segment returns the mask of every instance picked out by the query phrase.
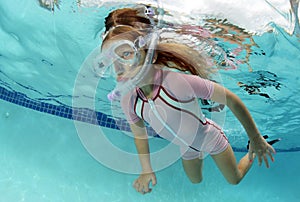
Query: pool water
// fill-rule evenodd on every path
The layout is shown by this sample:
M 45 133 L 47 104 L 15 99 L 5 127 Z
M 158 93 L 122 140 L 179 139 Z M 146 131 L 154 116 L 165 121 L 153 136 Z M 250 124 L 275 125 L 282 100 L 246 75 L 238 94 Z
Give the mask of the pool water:
M 156 172 L 158 183 L 151 194 L 140 195 L 131 186 L 137 175 L 118 172 L 103 165 L 93 158 L 81 142 L 72 118 L 77 108 L 72 108 L 73 86 L 80 66 L 86 57 L 100 42 L 99 38 L 103 24 L 103 20 L 109 9 L 102 7 L 91 12 L 83 9 L 79 12 L 76 3 L 62 2 L 61 9 L 52 13 L 39 7 L 37 3 L 33 1 L 14 3 L 0 1 L 0 137 L 0 202 L 26 201 L 30 202 L 53 201 L 105 201 L 112 202 L 153 201 L 157 202 L 184 201 L 265 202 L 299 201 L 300 195 L 298 191 L 300 180 L 298 172 L 300 168 L 300 141 L 298 134 L 300 122 L 299 93 L 299 38 L 290 35 L 281 27 L 282 23 L 273 24 L 274 32 L 267 32 L 254 37 L 260 49 L 253 54 L 250 60 L 252 71 L 242 65 L 238 70 L 220 71 L 224 85 L 239 95 L 247 105 L 263 134 L 282 139 L 275 147 L 277 151 L 274 162 L 268 170 L 265 166 L 258 167 L 257 162 L 238 186 L 229 185 L 222 176 L 210 157 L 205 158 L 203 183 L 195 185 L 190 183 L 185 175 L 179 160 L 168 167 Z M 97 118 L 102 117 L 104 123 L 89 121 L 81 117 L 81 121 L 99 125 L 104 133 L 111 137 L 115 144 L 124 147 L 124 143 L 117 137 L 124 137 L 124 133 L 119 130 L 112 124 L 110 106 L 105 98 L 112 86 L 106 84 L 99 87 L 96 95 L 97 105 Z M 238 160 L 245 154 L 247 138 L 241 127 L 231 113 L 227 111 L 224 129 L 235 151 Z M 154 144 L 164 144 L 162 140 L 154 137 Z M 125 147 L 129 150 L 134 149 L 134 145 L 125 143 Z M 237 83 L 243 83 L 240 87 Z M 255 94 L 251 93 L 254 88 Z
M 184 174 L 180 160 L 164 170 L 157 172 L 158 183 L 151 194 L 142 196 L 135 191 L 131 185 L 137 175 L 123 174 L 104 167 L 90 156 L 80 142 L 72 121 L 30 110 L 4 101 L 0 101 L 1 107 L 0 112 L 1 118 L 0 127 L 1 133 L 0 162 L 1 166 L 0 179 L 0 185 L 1 201 L 5 202 L 26 201 L 30 202 L 65 201 L 75 202 L 84 201 L 113 201 L 128 202 L 137 201 L 146 202 L 155 201 L 160 202 L 219 201 L 251 202 L 255 201 L 268 202 L 297 201 L 300 196 L 298 189 L 300 185 L 299 174 L 299 152 L 280 152 L 276 154 L 275 160 L 270 169 L 258 166 L 256 161 L 252 168 L 243 181 L 237 186 L 229 185 L 214 164 L 211 158 L 207 157 L 204 164 L 204 179 L 202 183 L 195 185 L 190 183 Z M 244 152 L 236 152 L 238 159 L 243 156 Z M 117 133 L 108 128 L 107 132 Z

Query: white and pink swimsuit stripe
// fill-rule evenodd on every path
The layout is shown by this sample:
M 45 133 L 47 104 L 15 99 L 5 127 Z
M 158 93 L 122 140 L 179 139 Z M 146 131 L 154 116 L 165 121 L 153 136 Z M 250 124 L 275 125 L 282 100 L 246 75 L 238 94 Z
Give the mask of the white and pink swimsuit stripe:
M 198 76 L 190 75 L 182 73 L 164 70 L 156 70 L 154 81 L 154 88 L 152 100 L 160 116 L 165 123 L 162 123 L 151 109 L 150 105 L 147 98 L 141 89 L 137 88 L 123 97 L 121 102 L 123 110 L 129 123 L 133 124 L 142 119 L 147 122 L 160 136 L 179 145 L 182 153 L 182 158 L 187 160 L 204 157 L 202 152 L 206 152 L 212 155 L 220 153 L 226 149 L 228 145 L 228 141 L 222 130 L 211 120 L 205 118 L 198 103 L 198 98 L 205 99 L 210 99 L 214 89 L 213 84 L 211 81 L 203 79 Z M 166 129 L 165 124 L 167 124 L 176 134 L 179 137 L 185 141 L 184 143 L 174 136 L 170 131 Z M 189 148 L 189 146 L 195 148 L 201 152 Z

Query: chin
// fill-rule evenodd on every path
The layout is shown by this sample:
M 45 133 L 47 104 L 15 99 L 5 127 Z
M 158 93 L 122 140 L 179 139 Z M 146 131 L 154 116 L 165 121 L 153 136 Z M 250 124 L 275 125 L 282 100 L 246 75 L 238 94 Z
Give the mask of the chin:
M 117 77 L 116 81 L 117 79 L 117 82 L 125 82 L 129 80 L 128 78 L 121 77 Z

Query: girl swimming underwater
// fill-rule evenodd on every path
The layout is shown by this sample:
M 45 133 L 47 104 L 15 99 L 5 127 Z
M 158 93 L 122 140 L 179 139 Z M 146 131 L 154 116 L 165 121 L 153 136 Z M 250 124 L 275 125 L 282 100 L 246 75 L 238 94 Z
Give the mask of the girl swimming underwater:
M 171 42 L 158 42 L 154 52 L 151 47 L 153 35 L 158 34 L 150 31 L 154 29 L 156 21 L 141 12 L 141 9 L 127 8 L 114 11 L 106 18 L 106 33 L 103 40 L 102 49 L 103 58 L 109 58 L 112 65 L 104 70 L 103 74 L 108 71 L 114 73 L 116 80 L 126 86 L 126 82 L 133 81 L 134 88 L 122 93 L 121 104 L 132 131 L 142 167 L 142 172 L 133 185 L 136 190 L 143 194 L 151 192 L 150 183 L 156 185 L 156 176 L 151 167 L 148 137 L 145 127 L 145 121 L 162 137 L 179 146 L 182 156 L 182 163 L 185 172 L 192 183 L 198 183 L 202 181 L 202 170 L 204 153 L 208 153 L 214 160 L 216 164 L 228 182 L 232 184 L 238 184 L 243 178 L 251 167 L 254 157 L 258 158 L 259 166 L 263 160 L 268 168 L 269 166 L 268 158 L 274 161 L 275 150 L 262 136 L 248 110 L 239 97 L 224 87 L 210 80 L 211 66 L 210 60 L 206 56 L 183 44 Z M 226 105 L 242 124 L 250 140 L 249 152 L 237 164 L 232 148 L 220 126 L 203 115 L 198 103 L 199 99 L 211 100 Z M 149 50 L 153 52 L 149 58 Z M 150 65 L 144 65 L 146 60 Z M 170 71 L 175 68 L 180 71 Z

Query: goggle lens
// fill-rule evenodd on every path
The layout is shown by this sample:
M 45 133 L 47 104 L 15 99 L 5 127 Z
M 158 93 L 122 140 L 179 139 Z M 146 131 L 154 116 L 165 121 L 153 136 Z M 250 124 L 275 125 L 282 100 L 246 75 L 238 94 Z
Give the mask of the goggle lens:
M 107 50 L 101 53 L 102 54 L 98 57 L 97 57 L 94 63 L 94 69 L 95 73 L 101 77 L 105 77 L 105 78 L 118 75 L 124 73 L 125 71 L 124 65 L 125 66 L 131 70 L 132 70 L 137 67 L 140 58 L 140 54 L 135 45 L 133 42 L 126 40 L 121 40 L 123 41 L 119 41 L 114 44 Z

